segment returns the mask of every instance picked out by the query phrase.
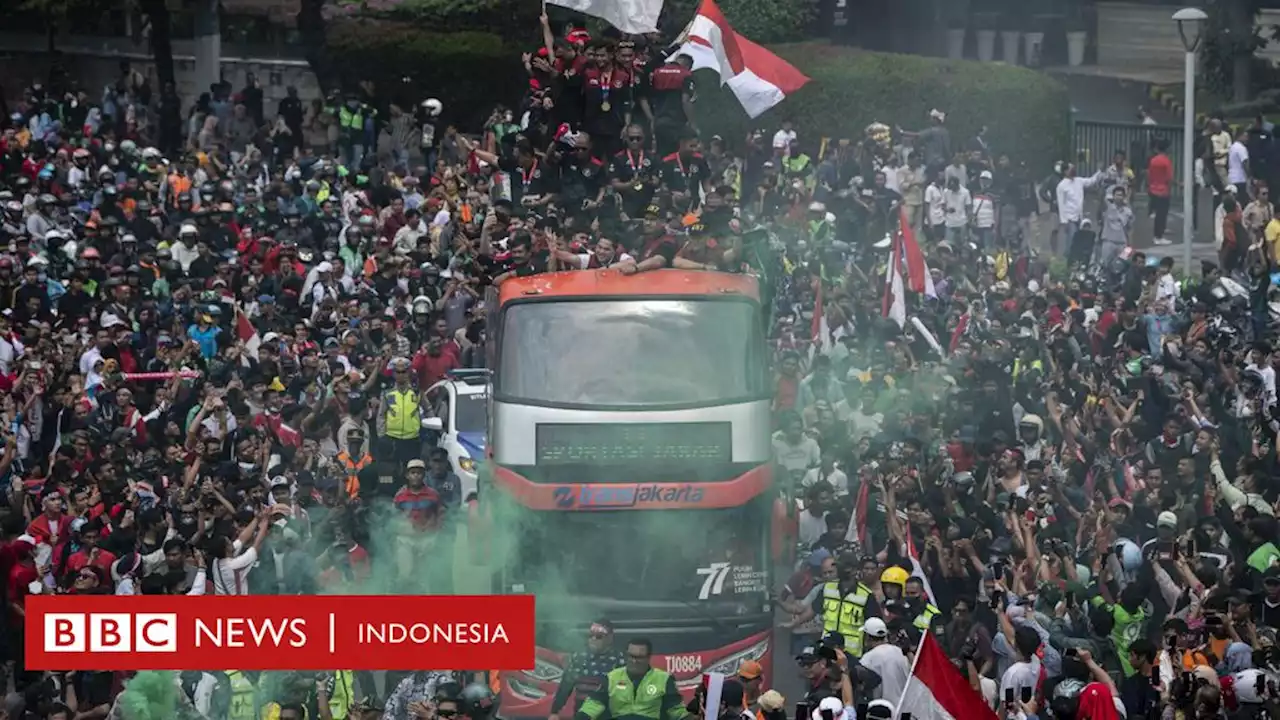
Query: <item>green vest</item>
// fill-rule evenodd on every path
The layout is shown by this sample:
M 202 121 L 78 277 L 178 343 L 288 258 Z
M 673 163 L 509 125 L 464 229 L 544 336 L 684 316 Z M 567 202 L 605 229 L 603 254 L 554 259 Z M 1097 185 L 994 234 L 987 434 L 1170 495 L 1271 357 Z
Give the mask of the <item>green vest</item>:
M 363 110 L 363 105 L 353 111 L 345 105 L 341 105 L 338 112 L 339 126 L 344 129 L 355 131 L 363 132 L 364 127 Z
M 823 586 L 823 624 L 825 632 L 839 632 L 845 638 L 845 653 L 856 658 L 861 656 L 863 645 L 862 625 L 866 618 L 866 606 L 871 596 L 871 591 L 865 584 L 859 583 L 854 592 L 841 596 L 838 581 L 830 581 Z
M 393 388 L 383 394 L 383 405 L 385 414 L 385 428 L 386 436 L 395 439 L 413 439 L 418 438 L 421 430 L 421 420 L 419 412 L 419 397 L 417 392 L 411 388 L 402 392 Z
M 227 716 L 229 720 L 257 720 L 258 715 L 256 705 L 256 689 L 254 683 L 238 670 L 228 670 L 226 674 L 231 686 L 230 704 Z
M 913 624 L 916 628 L 922 631 L 928 630 L 934 618 L 940 614 L 940 610 L 930 602 L 921 614 L 914 619 Z
M 689 715 L 680 696 L 668 699 L 667 691 L 672 682 L 671 675 L 652 667 L 637 685 L 633 685 L 625 667 L 619 667 L 609 672 L 601 690 L 607 692 L 608 707 L 601 703 L 598 696 L 594 694 L 587 699 L 579 712 L 592 720 L 599 720 L 607 713 L 610 720 L 681 720 Z
M 348 716 L 351 707 L 355 701 L 353 694 L 353 688 L 354 676 L 352 671 L 348 670 L 335 671 L 331 680 L 332 689 L 329 693 L 329 700 L 328 704 L 331 717 L 335 720 L 345 720 Z
M 1280 559 L 1280 550 L 1272 542 L 1266 542 L 1250 554 L 1247 560 L 1248 565 L 1260 573 L 1265 572 L 1278 559 Z

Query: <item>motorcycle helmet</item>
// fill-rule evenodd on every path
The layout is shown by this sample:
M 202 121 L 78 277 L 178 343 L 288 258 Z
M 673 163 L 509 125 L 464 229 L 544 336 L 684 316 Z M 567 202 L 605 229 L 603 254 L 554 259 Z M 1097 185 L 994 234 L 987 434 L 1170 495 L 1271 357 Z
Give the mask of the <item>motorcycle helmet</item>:
M 459 704 L 461 713 L 472 720 L 487 720 L 495 715 L 497 707 L 497 699 L 491 689 L 483 683 L 472 683 L 463 688 L 459 697 Z

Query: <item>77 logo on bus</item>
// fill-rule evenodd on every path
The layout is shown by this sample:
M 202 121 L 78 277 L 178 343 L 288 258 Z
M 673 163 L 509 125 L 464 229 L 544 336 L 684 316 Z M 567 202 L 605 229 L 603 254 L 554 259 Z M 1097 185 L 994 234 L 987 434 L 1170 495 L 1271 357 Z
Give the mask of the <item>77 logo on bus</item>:
M 729 574 L 731 567 L 731 563 L 725 562 L 712 563 L 707 567 L 701 567 L 696 570 L 697 575 L 705 577 L 698 596 L 698 600 L 707 600 L 712 595 L 722 595 L 724 583 Z

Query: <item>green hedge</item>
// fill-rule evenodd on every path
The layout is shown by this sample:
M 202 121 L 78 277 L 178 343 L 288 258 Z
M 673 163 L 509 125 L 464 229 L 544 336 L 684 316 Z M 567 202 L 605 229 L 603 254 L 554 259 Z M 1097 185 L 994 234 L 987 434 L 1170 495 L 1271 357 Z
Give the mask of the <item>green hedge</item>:
M 1054 160 L 1066 157 L 1069 150 L 1070 104 L 1065 86 L 1041 72 L 999 64 L 944 60 L 917 56 L 871 52 L 821 43 L 799 43 L 770 46 L 772 50 L 812 78 L 805 87 L 754 121 L 748 118 L 727 88 L 718 88 L 714 74 L 700 79 L 697 109 L 701 131 L 719 134 L 736 144 L 753 126 L 773 131 L 784 117 L 793 118 L 802 139 L 817 142 L 820 137 L 861 139 L 866 126 L 876 121 L 914 131 L 928 126 L 930 109 L 946 111 L 953 147 L 963 147 L 984 124 L 988 126 L 987 139 L 994 151 L 1025 160 L 1033 170 L 1047 172 Z M 816 145 L 805 149 L 816 153 Z
M 699 79 L 698 122 L 703 132 L 719 134 L 736 144 L 754 127 L 774 130 L 784 116 L 795 119 L 802 138 L 816 142 L 821 136 L 860 138 L 866 126 L 875 121 L 910 129 L 924 128 L 933 107 L 947 112 L 953 145 L 960 147 L 985 123 L 992 148 L 1027 161 L 1037 173 L 1068 153 L 1070 105 L 1065 87 L 1043 73 L 995 64 L 867 52 L 815 42 L 771 46 L 773 50 L 811 77 L 813 81 L 764 116 L 750 121 L 727 89 L 720 88 L 714 75 L 702 73 Z M 527 81 L 520 63 L 521 48 L 509 46 L 495 34 L 476 32 L 432 34 L 412 25 L 363 21 L 332 22 L 328 44 L 347 83 L 370 78 L 381 88 L 396 88 L 410 100 L 436 96 L 445 103 L 449 118 L 467 127 L 478 127 L 497 103 L 512 105 L 523 95 Z M 412 81 L 401 87 L 402 76 Z
M 459 124 L 461 129 L 480 127 L 498 103 L 511 106 L 519 101 L 527 87 L 527 79 L 520 61 L 521 50 L 505 44 L 498 34 L 482 32 L 431 33 L 411 24 L 366 20 L 332 21 L 327 31 L 329 52 L 333 55 L 344 86 L 353 87 L 362 79 L 372 80 L 380 90 L 403 102 L 417 102 L 428 97 L 437 97 L 444 103 L 448 120 Z

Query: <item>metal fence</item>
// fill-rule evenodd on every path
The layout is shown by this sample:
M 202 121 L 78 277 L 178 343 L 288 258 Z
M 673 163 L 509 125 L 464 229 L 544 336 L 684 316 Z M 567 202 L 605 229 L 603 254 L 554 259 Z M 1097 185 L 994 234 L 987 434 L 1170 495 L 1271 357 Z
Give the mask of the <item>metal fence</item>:
M 1117 123 L 1076 120 L 1072 126 L 1073 155 L 1076 159 L 1080 175 L 1089 175 L 1099 168 L 1111 164 L 1114 152 L 1121 151 L 1126 153 L 1129 163 L 1135 174 L 1135 191 L 1145 193 L 1144 175 L 1149 158 L 1154 154 L 1154 141 L 1158 138 L 1163 138 L 1169 143 L 1167 151 L 1174 167 L 1174 182 L 1171 190 L 1174 197 L 1181 197 L 1180 187 L 1183 168 L 1183 128 L 1178 126 L 1160 125 L 1145 125 L 1134 123 Z

